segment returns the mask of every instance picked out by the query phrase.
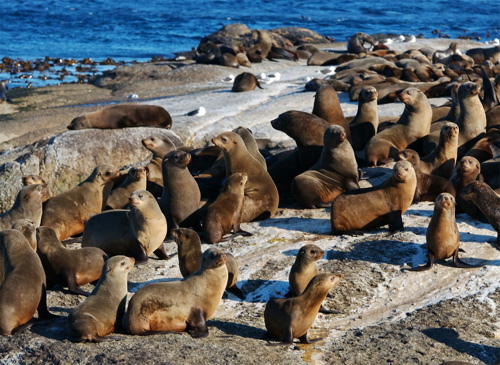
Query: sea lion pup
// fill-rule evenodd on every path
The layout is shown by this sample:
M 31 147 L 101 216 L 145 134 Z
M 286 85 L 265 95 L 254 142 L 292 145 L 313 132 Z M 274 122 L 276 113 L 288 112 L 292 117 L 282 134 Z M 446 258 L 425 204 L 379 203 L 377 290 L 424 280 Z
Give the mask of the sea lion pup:
M 58 240 L 56 234 L 51 227 L 42 227 L 37 228 L 37 252 L 43 265 L 49 287 L 56 284 L 66 287 L 73 293 L 88 296 L 88 293 L 78 287 L 98 280 L 107 257 L 104 251 L 96 247 L 84 247 L 80 249 L 68 249 Z
M 112 190 L 107 200 L 106 205 L 106 209 L 123 209 L 128 203 L 130 194 L 138 190 L 146 190 L 147 184 L 147 175 L 145 167 L 131 167 L 128 171 L 127 176 L 124 182 L 117 188 Z
M 457 159 L 459 128 L 455 123 L 447 122 L 442 127 L 440 133 L 439 142 L 435 149 L 421 158 L 420 166 L 421 172 L 442 177 L 446 179 L 450 179 L 452 175 Z
M 372 47 L 376 44 L 374 40 L 371 36 L 367 34 L 362 32 L 358 32 L 353 35 L 348 42 L 347 47 L 347 52 L 355 54 L 366 53 L 368 52 L 370 47 L 368 49 L 364 47 L 364 44 L 367 43 L 371 45 Z
M 148 185 L 147 190 L 157 197 L 161 196 L 163 188 L 162 163 L 163 157 L 168 153 L 176 149 L 176 147 L 172 141 L 166 136 L 154 135 L 142 140 L 142 143 L 144 147 L 153 153 L 151 161 L 145 166 L 147 173 Z
M 105 129 L 113 129 L 130 127 L 151 126 L 156 126 L 166 128 L 172 127 L 172 119 L 169 113 L 163 107 L 154 105 L 149 105 L 121 104 L 93 112 L 84 114 L 73 119 L 67 128 L 71 130 L 75 130 L 92 128 Z
M 228 177 L 226 184 L 223 191 L 214 202 L 210 203 L 204 210 L 202 220 L 204 236 L 207 241 L 212 244 L 222 241 L 224 236 L 232 231 L 235 233 L 231 236 L 223 240 L 230 239 L 237 235 L 252 235 L 240 228 L 240 221 L 242 213 L 244 198 L 244 192 L 248 176 L 246 173 L 235 173 Z
M 248 72 L 244 72 L 235 77 L 235 79 L 233 83 L 232 90 L 234 92 L 241 92 L 254 90 L 257 87 L 262 88 L 257 78 L 254 74 Z
M 42 217 L 41 225 L 53 228 L 57 235 L 57 237 L 60 241 L 77 234 L 83 232 L 85 224 L 92 216 L 101 212 L 106 202 L 112 182 L 120 176 L 119 171 L 113 165 L 107 164 L 103 164 L 96 167 L 88 178 L 75 187 L 67 191 L 50 198 L 45 204 Z
M 147 261 L 148 255 L 154 252 L 160 259 L 167 259 L 168 256 L 162 244 L 167 234 L 167 222 L 154 196 L 146 190 L 140 190 L 132 193 L 129 198 L 130 210 L 112 210 L 97 214 L 88 221 L 83 232 L 82 241 L 82 247 L 99 247 L 110 256 L 123 255 L 135 258 L 137 264 Z
M 199 270 L 202 256 L 201 240 L 196 232 L 187 228 L 179 228 L 171 231 L 171 233 L 178 247 L 179 268 L 183 277 L 185 278 Z M 236 286 L 239 272 L 239 266 L 235 257 L 231 253 L 226 253 L 226 264 L 228 271 L 228 279 L 225 290 L 232 293 L 241 299 L 245 298 L 244 293 Z
M 451 194 L 443 193 L 436 198 L 433 214 L 426 233 L 426 238 L 428 254 L 428 261 L 426 265 L 409 269 L 409 271 L 422 271 L 432 269 L 434 259 L 444 260 L 453 256 L 453 262 L 456 267 L 467 268 L 473 268 L 478 266 L 470 265 L 460 260 L 458 256 L 460 239 L 458 227 L 455 218 L 455 199 Z
M 348 232 L 363 230 L 368 230 L 389 224 L 389 231 L 393 232 L 404 228 L 401 215 L 402 216 L 410 206 L 414 196 L 417 183 L 416 175 L 414 169 L 409 161 L 398 161 L 394 166 L 392 175 L 386 181 L 379 185 L 371 188 L 366 188 L 342 193 L 332 202 L 331 215 L 331 225 L 333 234 L 342 234 Z
M 405 105 L 404 111 L 397 123 L 391 127 L 373 136 L 368 143 L 365 149 L 366 160 L 371 165 L 375 165 L 386 162 L 398 152 L 404 149 L 411 143 L 419 138 L 428 134 L 430 129 L 432 114 L 432 109 L 428 100 L 423 92 L 414 88 L 409 88 L 400 93 L 400 99 Z
M 42 217 L 42 198 L 44 189 L 42 185 L 36 184 L 22 187 L 18 193 L 12 207 L 7 211 L 1 214 L 0 215 L 0 230 L 6 229 L 10 229 L 15 222 L 20 219 L 27 219 L 32 221 L 37 228 L 40 224 Z
M 348 141 L 352 143 L 351 134 L 347 122 L 342 111 L 337 93 L 330 85 L 322 85 L 317 91 L 315 95 L 314 107 L 312 113 L 328 122 L 331 125 L 339 125 L 343 127 L 347 136 Z
M 169 229 L 179 228 L 180 224 L 188 217 L 199 209 L 201 198 L 201 193 L 196 181 L 189 171 L 188 166 L 191 160 L 191 155 L 181 150 L 172 151 L 165 155 L 162 161 L 163 189 L 159 205 L 167 220 Z
M 355 151 L 363 150 L 368 142 L 376 133 L 378 128 L 379 120 L 377 105 L 378 92 L 375 87 L 367 86 L 361 90 L 358 100 L 358 107 L 356 116 L 351 121 L 349 124 L 349 129 L 351 133 L 352 142 L 352 146 Z
M 247 222 L 258 219 L 265 219 L 273 216 L 278 208 L 279 198 L 278 191 L 275 184 L 266 170 L 248 151 L 242 138 L 234 132 L 225 132 L 212 139 L 213 144 L 223 149 L 226 166 L 226 177 L 238 172 L 247 173 L 248 177 L 245 187 L 245 195 L 243 203 L 243 208 L 241 216 L 240 223 Z
M 45 274 L 39 258 L 21 232 L 11 229 L 0 231 L 0 256 L 2 259 L 0 277 L 4 278 L 0 284 L 0 334 L 5 336 L 21 330 L 30 326 L 27 322 L 32 318 L 37 310 L 40 318 L 46 318 L 55 317 L 47 311 L 46 298 L 46 289 Z
M 28 241 L 33 250 L 36 252 L 37 248 L 36 228 L 33 222 L 27 219 L 19 219 L 12 225 L 12 229 L 14 229 L 20 231 L 25 237 Z
M 459 213 L 465 212 L 470 216 L 484 222 L 488 222 L 479 209 L 474 204 L 463 199 L 460 193 L 465 187 L 474 181 L 481 180 L 481 166 L 478 160 L 471 156 L 464 156 L 458 163 L 455 169 L 455 173 L 452 179 L 452 181 L 456 189 L 456 201 L 457 205 L 456 212 Z
M 331 289 L 340 283 L 342 277 L 340 274 L 324 273 L 315 276 L 308 284 L 303 293 L 296 297 L 287 299 L 272 298 L 267 302 L 264 313 L 265 325 L 269 334 L 280 339 L 283 343 L 279 344 L 287 345 L 292 344 L 294 338 L 298 338 L 301 343 L 311 343 L 316 341 L 309 341 L 307 337 L 307 332 L 312 325 L 324 300 Z
M 471 203 L 478 207 L 482 213 L 483 213 L 487 220 L 497 232 L 497 238 L 496 243 L 498 248 L 500 249 L 500 196 L 486 183 L 479 181 L 474 181 L 465 187 L 460 193 L 460 197 L 466 201 Z
M 331 125 L 324 131 L 324 144 L 322 154 L 316 164 L 309 170 L 297 176 L 292 180 L 291 189 L 294 196 L 300 205 L 306 208 L 316 208 L 328 206 L 333 199 L 346 190 L 359 189 L 358 180 L 358 167 L 352 147 L 346 137 L 345 131 L 343 127 L 336 125 Z
M 398 160 L 405 160 L 410 162 L 414 168 L 417 179 L 417 185 L 414 196 L 413 203 L 416 203 L 420 201 L 435 201 L 438 195 L 444 192 L 449 193 L 454 197 L 456 193 L 453 184 L 448 180 L 442 177 L 428 174 L 421 171 L 420 159 L 416 151 L 409 149 L 405 149 L 398 154 Z
M 43 186 L 44 187 L 42 199 L 42 203 L 52 197 L 51 193 L 46 182 L 41 176 L 37 175 L 26 175 L 22 177 L 22 182 L 24 186 L 39 184 Z
M 155 283 L 146 285 L 138 290 L 130 300 L 127 313 L 127 331 L 133 335 L 145 335 L 157 332 L 187 332 L 195 338 L 208 336 L 208 330 L 206 322 L 215 312 L 222 298 L 228 277 L 226 262 L 226 255 L 219 249 L 212 247 L 203 252 L 200 269 L 195 273 L 180 281 Z
M 67 321 L 67 329 L 70 336 L 78 341 L 90 341 L 99 342 L 118 339 L 111 337 L 104 337 L 113 332 L 114 332 L 116 323 L 120 323 L 125 311 L 125 307 L 128 290 L 127 285 L 128 272 L 134 267 L 134 259 L 129 257 L 119 255 L 108 259 L 102 269 L 102 273 L 96 286 L 88 298 L 73 309 L 68 316 Z

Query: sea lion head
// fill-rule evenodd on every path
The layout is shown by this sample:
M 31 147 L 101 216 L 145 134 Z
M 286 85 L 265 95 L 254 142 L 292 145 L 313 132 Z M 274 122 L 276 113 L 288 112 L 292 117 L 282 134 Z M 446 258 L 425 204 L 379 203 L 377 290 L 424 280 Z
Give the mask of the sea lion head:
M 445 141 L 453 139 L 457 139 L 458 143 L 459 129 L 458 125 L 452 122 L 447 122 L 442 126 L 440 134 L 440 141 Z
M 480 164 L 478 160 L 475 157 L 471 156 L 464 156 L 459 162 L 458 166 L 457 167 L 457 175 L 459 175 L 463 172 L 471 172 L 477 170 L 478 174 L 480 173 Z
M 162 166 L 166 165 L 175 166 L 180 168 L 184 168 L 188 166 L 188 165 L 191 161 L 191 155 L 188 153 L 184 151 L 180 150 L 176 150 L 170 152 L 165 155 L 162 162 Z
M 56 233 L 51 227 L 41 226 L 37 228 L 36 229 L 36 233 L 37 243 L 38 247 L 42 249 L 42 250 L 46 247 L 52 247 L 51 243 L 53 242 L 57 242 L 59 241 Z
M 468 81 L 462 84 L 461 84 L 458 90 L 458 97 L 459 99 L 463 99 L 471 97 L 478 95 L 482 87 L 478 84 L 474 84 L 476 83 Z
M 149 192 L 146 190 L 137 190 L 130 194 L 129 198 L 129 202 L 131 206 L 135 208 L 139 208 L 145 206 L 147 206 L 150 201 L 155 200 L 154 196 Z
M 28 185 L 39 184 L 44 186 L 48 185 L 47 184 L 44 179 L 40 176 L 36 175 L 26 175 L 22 177 L 22 181 L 23 185 L 28 186 Z
M 239 173 L 234 173 L 228 177 L 226 184 L 227 189 L 229 190 L 236 191 L 240 191 L 244 190 L 245 185 L 248 180 L 248 174 L 244 172 L 237 172 Z
M 320 291 L 326 293 L 331 289 L 339 284 L 341 280 L 342 276 L 341 274 L 327 273 L 322 273 L 313 277 L 307 286 L 304 292 L 316 291 Z
M 404 182 L 408 181 L 411 177 L 416 178 L 414 169 L 411 163 L 408 161 L 401 160 L 396 163 L 393 169 L 393 175 L 395 179 L 399 182 Z
M 216 137 L 212 139 L 212 143 L 216 146 L 222 149 L 227 152 L 231 151 L 233 148 L 239 145 L 241 146 L 244 145 L 243 139 L 236 133 L 234 132 L 225 132 L 220 134 Z
M 441 207 L 447 210 L 453 210 L 454 211 L 456 203 L 455 202 L 455 198 L 449 193 L 441 193 L 436 199 L 436 207 Z
M 313 244 L 308 244 L 302 247 L 301 247 L 296 258 L 305 259 L 309 261 L 316 261 L 322 258 L 325 254 L 324 250 Z
M 177 246 L 182 246 L 183 243 L 187 242 L 191 242 L 192 240 L 196 240 L 201 243 L 199 236 L 196 232 L 191 229 L 187 228 L 175 228 L 177 229 L 172 229 L 170 233 L 174 239 L 175 243 L 176 241 Z
M 369 86 L 367 87 L 363 87 L 361 91 L 359 96 L 359 100 L 362 102 L 368 102 L 372 101 L 377 100 L 378 96 L 378 92 L 375 87 Z
M 419 156 L 417 152 L 411 149 L 407 149 L 400 151 L 398 154 L 398 159 L 401 161 L 407 161 L 411 163 L 411 164 L 414 168 L 415 169 L 419 167 L 420 160 Z
M 144 167 L 132 167 L 128 172 L 128 174 L 132 177 L 133 181 L 138 181 L 146 177 L 147 173 L 146 168 Z
M 407 88 L 400 93 L 399 97 L 402 102 L 406 105 L 412 105 L 421 91 L 415 88 Z
M 73 119 L 69 125 L 68 124 L 67 129 L 72 130 L 88 129 L 93 127 L 89 121 L 88 121 L 85 115 L 83 115 L 77 117 Z
M 15 221 L 11 228 L 20 231 L 26 238 L 32 247 L 34 251 L 36 251 L 37 245 L 36 228 L 34 222 L 30 220 L 26 219 L 20 219 L 16 221 Z
M 219 249 L 215 247 L 211 247 L 205 251 L 202 256 L 201 266 L 201 270 L 214 269 L 226 264 L 227 257 L 225 253 Z
M 102 184 L 105 184 L 116 179 L 121 176 L 120 172 L 117 168 L 110 164 L 101 164 L 96 167 L 93 172 L 92 175 L 94 178 L 100 180 Z
M 347 135 L 343 127 L 339 125 L 331 125 L 325 130 L 324 135 L 324 145 L 326 148 L 331 147 L 332 141 L 335 146 L 336 146 L 340 144 L 347 139 Z
M 105 263 L 103 269 L 103 273 L 106 273 L 108 275 L 111 273 L 126 273 L 130 271 L 134 266 L 135 262 L 134 258 L 121 255 L 117 255 L 108 259 Z
M 45 188 L 43 185 L 39 184 L 32 184 L 34 185 L 29 185 L 22 188 L 20 192 L 21 196 L 20 194 L 21 201 L 25 201 L 27 202 L 36 199 L 42 199 L 42 198 Z

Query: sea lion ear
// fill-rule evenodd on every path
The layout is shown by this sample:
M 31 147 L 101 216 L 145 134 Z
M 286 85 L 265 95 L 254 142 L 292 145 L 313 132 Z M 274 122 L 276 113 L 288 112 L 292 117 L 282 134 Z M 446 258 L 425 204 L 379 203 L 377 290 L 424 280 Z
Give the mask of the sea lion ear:
M 235 144 L 236 146 L 237 142 L 236 140 L 235 140 L 233 140 L 233 144 Z

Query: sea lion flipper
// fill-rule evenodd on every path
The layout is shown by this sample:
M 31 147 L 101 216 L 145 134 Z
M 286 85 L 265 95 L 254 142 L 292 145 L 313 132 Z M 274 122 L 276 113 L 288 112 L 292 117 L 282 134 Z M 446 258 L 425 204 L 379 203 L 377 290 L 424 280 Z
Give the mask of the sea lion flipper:
M 242 300 L 246 298 L 245 294 L 242 291 L 242 290 L 235 285 L 235 286 L 228 288 L 225 290 L 235 295 Z
M 334 310 L 332 310 L 325 308 L 322 304 L 319 310 L 319 312 L 323 313 L 324 314 L 340 314 L 341 312 Z
M 458 255 L 459 249 L 456 249 L 453 254 L 453 262 L 456 267 L 463 268 L 476 268 L 484 266 L 485 265 L 473 265 L 466 263 L 459 258 Z
M 191 312 L 187 320 L 187 332 L 194 338 L 200 338 L 208 336 L 208 330 L 206 322 L 204 313 L 202 312 L 201 308 L 192 308 Z
M 309 340 L 307 337 L 307 331 L 303 336 L 299 337 L 300 342 L 302 343 L 309 344 L 317 342 L 323 339 L 321 338 L 316 339 L 312 340 Z
M 138 249 L 133 256 L 135 260 L 135 266 L 137 266 L 146 263 L 148 259 L 148 256 L 144 247 L 138 242 Z
M 45 319 L 56 318 L 60 316 L 58 316 L 53 314 L 48 311 L 47 304 L 46 288 L 44 283 L 44 285 L 42 285 L 42 292 L 41 299 L 39 305 L 37 309 L 38 313 L 40 319 Z
M 84 291 L 80 288 L 76 282 L 76 279 L 73 273 L 68 273 L 67 277 L 68 289 L 73 293 L 86 296 L 88 297 L 91 294 L 89 293 Z
M 159 259 L 167 260 L 171 258 L 171 256 L 169 256 L 166 250 L 165 244 L 163 242 L 159 247 L 158 249 L 153 252 Z
M 407 269 L 405 270 L 409 271 L 424 271 L 429 270 L 432 268 L 434 259 L 434 255 L 433 254 L 429 252 L 428 255 L 428 259 L 429 257 L 427 264 L 425 264 L 425 265 Z
M 395 211 L 391 211 L 388 215 L 389 225 L 389 232 L 392 233 L 396 233 L 396 232 L 404 230 L 404 227 L 402 219 L 401 211 L 399 210 L 393 210 Z
M 115 341 L 119 341 L 123 339 L 117 336 L 96 336 L 91 340 L 94 342 L 102 342 Z

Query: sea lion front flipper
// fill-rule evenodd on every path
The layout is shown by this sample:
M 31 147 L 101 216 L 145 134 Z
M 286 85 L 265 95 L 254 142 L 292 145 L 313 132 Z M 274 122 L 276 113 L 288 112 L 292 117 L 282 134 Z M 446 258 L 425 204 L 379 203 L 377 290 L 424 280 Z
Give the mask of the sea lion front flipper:
M 29 328 L 33 325 L 33 322 L 27 322 L 15 328 L 10 332 L 10 335 L 12 335 L 19 333 Z M 9 335 L 9 334 L 3 334 L 5 335 Z
M 401 210 L 393 210 L 388 214 L 389 226 L 389 232 L 392 233 L 396 233 L 396 232 L 404 230 L 404 227 L 402 219 Z
M 171 256 L 169 256 L 166 250 L 165 244 L 163 242 L 159 247 L 158 249 L 153 252 L 158 258 L 163 260 L 167 260 L 171 258 Z
M 233 294 L 242 300 L 246 298 L 245 294 L 242 291 L 242 290 L 235 285 L 235 286 L 228 288 L 225 290 Z
M 37 309 L 39 318 L 42 319 L 46 319 L 56 318 L 60 317 L 49 312 L 47 307 L 47 303 L 46 288 L 44 283 L 42 286 L 42 292 L 41 299 L 39 305 Z
M 478 268 L 483 266 L 485 265 L 474 265 L 468 264 L 462 261 L 458 256 L 459 249 L 456 249 L 453 254 L 453 262 L 456 267 L 463 268 Z
M 115 341 L 119 341 L 123 339 L 117 336 L 96 336 L 91 340 L 94 342 L 104 342 Z
M 144 247 L 138 242 L 138 247 L 137 251 L 131 256 L 135 258 L 135 266 L 137 266 L 146 263 L 148 260 L 148 256 Z
M 322 304 L 319 310 L 319 312 L 323 313 L 324 314 L 340 314 L 341 312 L 334 310 L 332 310 L 325 308 Z
M 299 337 L 300 342 L 305 344 L 309 344 L 317 342 L 323 339 L 321 338 L 316 339 L 312 340 L 309 340 L 307 337 L 307 331 L 303 336 Z
M 407 269 L 407 271 L 424 271 L 429 270 L 432 268 L 434 259 L 434 255 L 429 252 L 428 255 L 429 258 L 427 264 L 425 264 L 425 265 Z
M 86 296 L 88 297 L 91 294 L 89 293 L 84 291 L 77 285 L 75 276 L 71 273 L 68 273 L 67 277 L 66 277 L 68 285 L 68 289 L 73 293 Z
M 291 326 L 292 325 L 290 325 L 282 339 L 282 342 L 274 343 L 268 343 L 267 346 L 288 346 L 293 344 L 293 332 Z
M 187 319 L 187 332 L 194 338 L 200 338 L 208 336 L 208 330 L 205 318 L 205 315 L 200 308 L 193 308 L 190 314 Z

